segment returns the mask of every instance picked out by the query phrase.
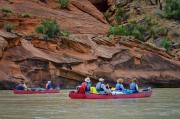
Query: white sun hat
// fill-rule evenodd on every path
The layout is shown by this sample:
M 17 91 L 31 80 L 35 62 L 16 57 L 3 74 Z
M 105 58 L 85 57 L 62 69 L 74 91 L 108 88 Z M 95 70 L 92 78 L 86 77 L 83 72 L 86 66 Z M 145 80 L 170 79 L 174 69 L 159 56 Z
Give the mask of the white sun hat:
M 103 78 L 99 78 L 99 81 L 103 82 L 105 80 Z
M 90 78 L 88 77 L 87 77 L 85 78 L 85 82 L 89 82 L 87 83 L 91 82 Z

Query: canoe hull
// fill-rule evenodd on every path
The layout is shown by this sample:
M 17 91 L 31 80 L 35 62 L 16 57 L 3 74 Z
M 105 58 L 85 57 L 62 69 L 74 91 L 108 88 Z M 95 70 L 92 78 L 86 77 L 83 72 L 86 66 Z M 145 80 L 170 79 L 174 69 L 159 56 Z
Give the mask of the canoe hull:
M 69 97 L 72 99 L 120 99 L 135 98 L 143 98 L 150 97 L 152 95 L 152 91 L 145 91 L 138 93 L 130 94 L 126 94 L 112 95 L 106 95 L 92 94 L 81 94 L 74 92 L 76 91 L 72 91 L 69 93 Z
M 23 90 L 13 90 L 14 94 L 47 94 L 56 93 L 60 93 L 60 90 L 43 90 L 39 91 L 25 90 L 27 91 Z

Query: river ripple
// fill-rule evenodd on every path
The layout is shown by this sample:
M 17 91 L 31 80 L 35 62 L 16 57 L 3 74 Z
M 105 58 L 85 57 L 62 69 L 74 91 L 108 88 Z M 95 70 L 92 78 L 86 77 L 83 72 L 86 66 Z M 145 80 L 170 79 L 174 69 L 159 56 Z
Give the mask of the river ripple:
M 62 90 L 60 94 L 56 94 L 26 95 L 16 95 L 11 92 L 13 91 L 0 91 L 0 119 L 180 119 L 180 88 L 172 89 L 166 89 L 154 89 L 152 97 L 143 99 L 133 99 L 99 100 L 73 100 L 69 99 L 68 94 L 69 90 Z

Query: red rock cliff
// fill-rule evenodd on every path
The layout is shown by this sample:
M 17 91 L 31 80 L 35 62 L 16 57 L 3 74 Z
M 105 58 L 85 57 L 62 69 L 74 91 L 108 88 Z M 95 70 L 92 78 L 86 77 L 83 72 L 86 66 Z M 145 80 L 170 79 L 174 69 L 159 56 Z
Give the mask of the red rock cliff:
M 127 85 L 131 79 L 136 77 L 141 85 L 151 85 L 161 87 L 180 87 L 180 66 L 179 57 L 174 58 L 174 56 L 161 49 L 156 48 L 146 43 L 139 42 L 133 38 L 127 37 L 115 37 L 111 40 L 105 36 L 108 31 L 109 25 L 103 15 L 90 1 L 86 0 L 81 1 L 77 0 L 72 0 L 69 6 L 68 10 L 60 10 L 58 4 L 53 0 L 49 0 L 47 4 L 38 1 L 36 2 L 32 0 L 20 0 L 9 2 L 5 0 L 0 0 L 0 7 L 10 7 L 13 11 L 13 15 L 7 17 L 0 13 L 0 25 L 2 29 L 3 23 L 10 22 L 16 24 L 17 28 L 15 33 L 10 33 L 0 30 L 0 46 L 1 50 L 0 57 L 1 57 L 0 64 L 0 88 L 5 89 L 10 89 L 14 87 L 16 83 L 21 80 L 25 80 L 29 86 L 38 86 L 36 85 L 44 86 L 44 83 L 48 80 L 53 80 L 54 84 L 59 84 L 65 88 L 72 88 L 83 81 L 83 77 L 90 76 L 93 82 L 96 82 L 98 77 L 104 77 L 107 82 L 111 83 L 115 82 L 117 78 L 124 78 Z M 40 24 L 41 20 L 46 17 L 56 19 L 62 29 L 72 32 L 69 38 L 59 38 L 52 41 L 45 41 L 33 35 L 35 27 Z M 22 18 L 17 15 L 27 12 L 34 16 L 30 18 Z

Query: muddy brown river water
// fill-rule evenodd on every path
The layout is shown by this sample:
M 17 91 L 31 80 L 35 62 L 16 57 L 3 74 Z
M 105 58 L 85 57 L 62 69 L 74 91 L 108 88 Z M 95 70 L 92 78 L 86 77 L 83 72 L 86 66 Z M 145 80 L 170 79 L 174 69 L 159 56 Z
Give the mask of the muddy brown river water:
M 17 95 L 12 93 L 12 91 L 0 91 L 0 119 L 180 119 L 180 88 L 176 88 L 168 89 L 162 88 L 164 89 L 153 89 L 153 93 L 152 97 L 148 98 L 140 99 L 127 99 L 105 100 L 73 100 L 68 97 L 69 90 L 62 90 L 60 94 L 51 94 L 21 95 Z

